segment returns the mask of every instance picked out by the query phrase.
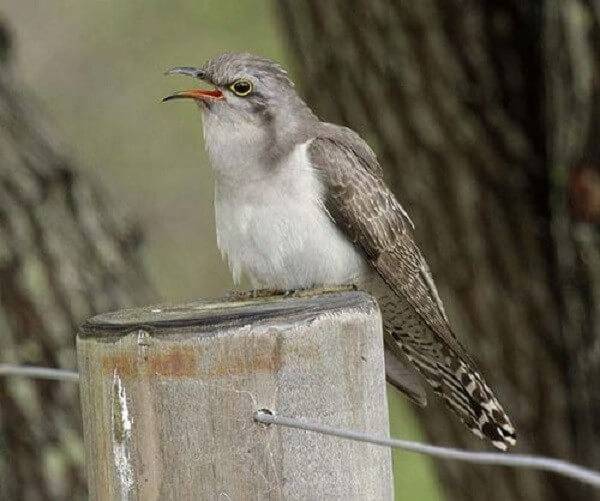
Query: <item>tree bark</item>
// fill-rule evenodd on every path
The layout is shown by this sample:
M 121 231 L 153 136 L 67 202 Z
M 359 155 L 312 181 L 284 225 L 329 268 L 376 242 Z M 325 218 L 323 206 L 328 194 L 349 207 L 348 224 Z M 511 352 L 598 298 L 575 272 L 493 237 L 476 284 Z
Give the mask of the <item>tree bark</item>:
M 415 221 L 417 236 L 429 260 L 459 337 L 469 345 L 518 428 L 518 451 L 551 455 L 600 469 L 600 393 L 596 390 L 600 375 L 600 161 L 600 4 L 593 0 L 500 1 L 450 0 L 395 1 L 387 0 L 319 1 L 279 0 L 278 9 L 298 63 L 301 88 L 323 118 L 355 128 L 375 147 L 392 187 Z M 458 500 L 553 499 L 592 499 L 597 492 L 550 474 L 467 465 L 439 460 L 436 467 L 449 498 Z M 481 447 L 437 402 L 432 402 L 420 415 L 429 441 L 472 448 Z
M 135 225 L 123 219 L 120 213 L 90 181 L 78 174 L 72 163 L 57 150 L 40 124 L 39 114 L 17 82 L 10 67 L 10 37 L 0 21 L 0 347 L 0 362 L 72 368 L 76 367 L 74 344 L 78 324 L 90 314 L 146 301 L 151 293 L 139 263 L 140 231 Z M 82 461 L 81 425 L 77 384 L 2 377 L 0 381 L 0 499 L 8 500 L 85 499 L 85 483 Z

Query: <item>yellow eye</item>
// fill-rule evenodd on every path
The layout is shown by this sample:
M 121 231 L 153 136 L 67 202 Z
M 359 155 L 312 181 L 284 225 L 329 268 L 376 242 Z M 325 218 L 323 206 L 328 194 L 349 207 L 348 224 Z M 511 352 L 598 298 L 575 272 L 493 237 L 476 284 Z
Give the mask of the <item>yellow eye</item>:
M 235 82 L 229 86 L 230 90 L 231 90 L 237 95 L 241 97 L 247 96 L 251 93 L 253 88 L 252 83 L 247 80 L 241 79 Z

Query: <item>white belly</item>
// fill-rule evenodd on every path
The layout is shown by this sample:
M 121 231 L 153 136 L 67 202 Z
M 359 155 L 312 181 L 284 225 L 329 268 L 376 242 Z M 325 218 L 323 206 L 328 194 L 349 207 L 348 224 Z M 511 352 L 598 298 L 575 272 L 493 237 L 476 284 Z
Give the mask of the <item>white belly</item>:
M 305 144 L 296 148 L 284 164 L 277 167 L 274 174 L 261 179 L 232 184 L 217 182 L 215 201 L 216 222 L 218 246 L 226 257 L 236 282 L 245 274 L 255 287 L 283 289 L 287 290 L 327 285 L 354 283 L 367 271 L 366 263 L 360 254 L 329 218 L 321 203 L 323 186 L 307 161 Z

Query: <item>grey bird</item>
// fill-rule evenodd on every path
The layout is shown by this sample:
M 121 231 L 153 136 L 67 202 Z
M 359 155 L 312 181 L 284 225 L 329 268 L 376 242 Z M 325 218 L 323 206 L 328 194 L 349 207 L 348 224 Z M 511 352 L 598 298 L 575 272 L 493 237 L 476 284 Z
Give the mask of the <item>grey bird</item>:
M 236 282 L 244 274 L 256 289 L 291 290 L 332 287 L 342 284 L 355 284 L 373 294 L 378 299 L 384 323 L 386 352 L 386 373 L 389 380 L 419 403 L 424 404 L 425 399 L 404 363 L 408 360 L 428 382 L 433 390 L 473 433 L 503 450 L 515 443 L 515 431 L 508 417 L 467 352 L 453 333 L 427 264 L 413 237 L 413 224 L 403 208 L 386 185 L 376 156 L 366 142 L 350 129 L 321 121 L 298 95 L 286 71 L 274 61 L 251 54 L 225 53 L 209 60 L 201 67 L 177 67 L 166 73 L 187 75 L 211 84 L 212 88 L 178 92 L 163 99 L 194 99 L 202 112 L 205 147 L 215 174 L 215 208 L 217 244 L 227 259 Z

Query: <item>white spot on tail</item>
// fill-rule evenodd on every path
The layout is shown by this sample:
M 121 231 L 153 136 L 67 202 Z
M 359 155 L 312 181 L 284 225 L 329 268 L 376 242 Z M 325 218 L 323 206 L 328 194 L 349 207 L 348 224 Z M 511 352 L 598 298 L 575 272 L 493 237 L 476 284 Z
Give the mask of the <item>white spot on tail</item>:
M 500 450 L 505 451 L 507 451 L 508 447 L 506 443 L 499 441 L 492 441 L 492 444 L 497 448 Z

